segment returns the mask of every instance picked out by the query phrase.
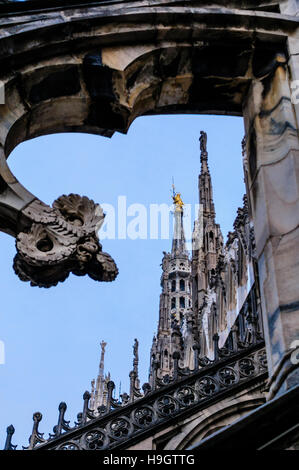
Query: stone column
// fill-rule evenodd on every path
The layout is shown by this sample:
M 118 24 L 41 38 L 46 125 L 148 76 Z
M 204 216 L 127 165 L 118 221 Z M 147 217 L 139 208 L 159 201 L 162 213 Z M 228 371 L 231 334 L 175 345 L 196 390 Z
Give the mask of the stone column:
M 249 169 L 249 190 L 254 222 L 264 325 L 270 379 L 269 384 L 269 399 L 299 383 L 299 371 L 293 352 L 299 337 L 299 184 L 299 146 L 298 119 L 292 97 L 290 69 L 285 51 L 273 52 L 273 57 L 260 65 L 254 64 L 253 69 L 254 76 L 244 108 L 244 113 Z

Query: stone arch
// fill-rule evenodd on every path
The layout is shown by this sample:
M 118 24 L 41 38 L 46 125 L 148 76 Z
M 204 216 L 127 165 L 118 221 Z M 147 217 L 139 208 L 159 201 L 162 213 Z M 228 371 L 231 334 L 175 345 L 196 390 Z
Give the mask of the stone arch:
M 235 421 L 252 410 L 263 404 L 265 400 L 261 393 L 257 393 L 256 396 L 248 396 L 235 398 L 232 400 L 224 400 L 211 406 L 202 412 L 193 417 L 191 421 L 186 423 L 180 433 L 176 435 L 168 442 L 164 448 L 164 450 L 185 450 L 191 447 L 210 435 Z
M 4 148 L 6 157 L 18 143 L 31 138 L 55 132 L 85 132 L 98 134 L 110 137 L 116 131 L 125 132 L 136 117 L 146 114 L 185 113 L 221 114 L 242 115 L 242 100 L 249 88 L 251 77 L 246 74 L 245 67 L 237 73 L 232 65 L 216 72 L 212 61 L 217 60 L 216 55 L 203 67 L 196 68 L 196 64 L 206 61 L 208 56 L 215 54 L 215 47 L 204 43 L 190 44 L 162 43 L 158 46 L 126 46 L 86 51 L 72 55 L 61 55 L 21 68 L 16 76 L 9 76 L 4 80 L 6 91 L 6 102 L 1 114 L 6 125 L 1 134 L 1 143 Z M 240 50 L 232 51 L 230 46 L 222 47 L 222 60 L 229 59 L 235 53 L 234 61 L 242 54 Z M 133 52 L 139 56 L 130 61 Z M 128 63 L 124 63 L 123 55 Z

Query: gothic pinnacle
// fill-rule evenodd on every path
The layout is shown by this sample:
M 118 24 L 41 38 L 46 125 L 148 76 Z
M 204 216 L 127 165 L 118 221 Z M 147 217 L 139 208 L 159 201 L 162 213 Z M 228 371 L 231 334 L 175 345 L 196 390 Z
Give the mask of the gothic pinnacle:
M 200 131 L 200 139 L 199 137 L 200 145 L 200 149 L 202 154 L 207 154 L 207 133 L 203 131 Z
M 201 164 L 201 171 L 199 177 L 199 200 L 203 207 L 204 212 L 209 213 L 213 216 L 215 216 L 215 210 L 213 200 L 213 191 L 212 186 L 211 177 L 208 166 L 207 138 L 206 132 L 200 130 L 200 139 L 199 137 L 201 156 L 200 154 Z
M 199 140 L 200 144 L 200 148 L 201 156 L 200 155 L 201 160 L 201 164 L 202 168 L 201 169 L 202 173 L 210 171 L 208 169 L 207 161 L 208 161 L 207 142 L 207 133 L 203 131 L 200 131 L 200 136 Z

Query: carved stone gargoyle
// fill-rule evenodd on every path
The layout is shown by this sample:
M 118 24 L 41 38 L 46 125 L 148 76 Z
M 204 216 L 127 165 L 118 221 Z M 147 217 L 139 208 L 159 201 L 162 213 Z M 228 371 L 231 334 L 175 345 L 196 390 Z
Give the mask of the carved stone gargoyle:
M 38 199 L 33 200 L 27 207 L 22 210 L 22 215 L 30 221 L 30 225 L 18 234 L 16 238 L 17 253 L 14 259 L 14 270 L 22 281 L 30 281 L 31 285 L 47 288 L 65 280 L 71 272 L 76 275 L 81 276 L 87 274 L 96 281 L 113 281 L 118 273 L 117 267 L 110 255 L 102 251 L 102 247 L 97 236 L 98 231 L 103 223 L 105 215 L 100 205 L 96 204 L 91 199 L 74 194 L 64 195 L 55 200 L 52 207 L 47 206 Z
M 101 206 L 84 196 L 82 197 L 76 194 L 64 195 L 55 200 L 52 207 L 45 204 L 38 198 L 28 191 L 14 176 L 7 164 L 4 149 L 0 142 L 0 230 L 16 238 L 17 253 L 14 259 L 14 270 L 22 281 L 29 281 L 32 286 L 47 287 L 54 286 L 63 281 L 72 273 L 79 276 L 88 275 L 96 281 L 113 281 L 118 274 L 117 266 L 109 254 L 103 252 L 97 234 L 103 223 L 105 217 Z

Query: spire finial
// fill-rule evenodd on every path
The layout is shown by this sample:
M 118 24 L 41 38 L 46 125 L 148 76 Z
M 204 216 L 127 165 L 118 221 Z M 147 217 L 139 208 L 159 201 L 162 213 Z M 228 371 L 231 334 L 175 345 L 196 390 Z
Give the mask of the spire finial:
M 200 154 L 201 164 L 201 171 L 204 172 L 209 172 L 208 165 L 208 161 L 207 142 L 207 133 L 203 131 L 200 131 L 200 139 L 199 137 L 201 156 Z
M 172 186 L 173 194 L 172 196 L 173 202 L 175 206 L 175 211 L 182 211 L 184 204 L 181 198 L 181 193 L 176 192 L 174 182 L 174 178 L 172 178 Z
M 178 254 L 178 252 L 182 253 L 186 251 L 185 244 L 185 239 L 183 227 L 183 208 L 184 204 L 181 198 L 181 193 L 176 192 L 174 184 L 172 185 L 173 191 L 173 195 L 172 197 L 175 208 L 174 213 L 174 221 L 175 219 L 174 227 L 174 231 L 172 247 L 172 254 Z
M 133 351 L 134 358 L 133 361 L 133 368 L 135 376 L 135 387 L 138 392 L 140 388 L 139 371 L 138 373 L 139 357 L 139 341 L 135 338 L 134 342 Z
M 139 357 L 138 353 L 139 343 L 137 339 L 135 337 L 133 348 L 133 357 L 134 355 L 133 362 L 133 369 L 136 374 L 137 377 L 138 375 L 138 371 Z
M 200 136 L 199 140 L 200 144 L 200 149 L 202 154 L 207 154 L 207 134 L 206 132 L 201 130 L 200 132 Z
M 7 427 L 7 436 L 4 448 L 4 450 L 15 450 L 17 446 L 12 444 L 12 437 L 15 431 L 15 429 L 13 425 L 11 425 Z
M 175 193 L 175 195 L 173 197 L 173 201 L 175 206 L 175 210 L 178 211 L 182 211 L 184 204 L 181 198 L 181 194 L 179 193 Z
M 201 164 L 201 171 L 199 177 L 199 201 L 201 205 L 202 203 L 204 213 L 211 213 L 214 218 L 215 214 L 215 210 L 213 200 L 213 191 L 212 186 L 211 177 L 208 165 L 207 139 L 207 133 L 203 131 L 200 131 L 200 139 L 199 137 L 201 154 L 200 156 Z
M 99 369 L 99 376 L 103 377 L 104 371 L 104 365 L 105 349 L 107 345 L 107 343 L 102 340 L 100 344 L 101 348 L 101 355 Z
M 91 397 L 90 404 L 91 409 L 96 410 L 100 406 L 104 405 L 105 395 L 105 384 L 104 371 L 105 349 L 107 344 L 103 339 L 100 344 L 101 352 L 100 358 L 98 375 L 96 381 L 92 383 Z

